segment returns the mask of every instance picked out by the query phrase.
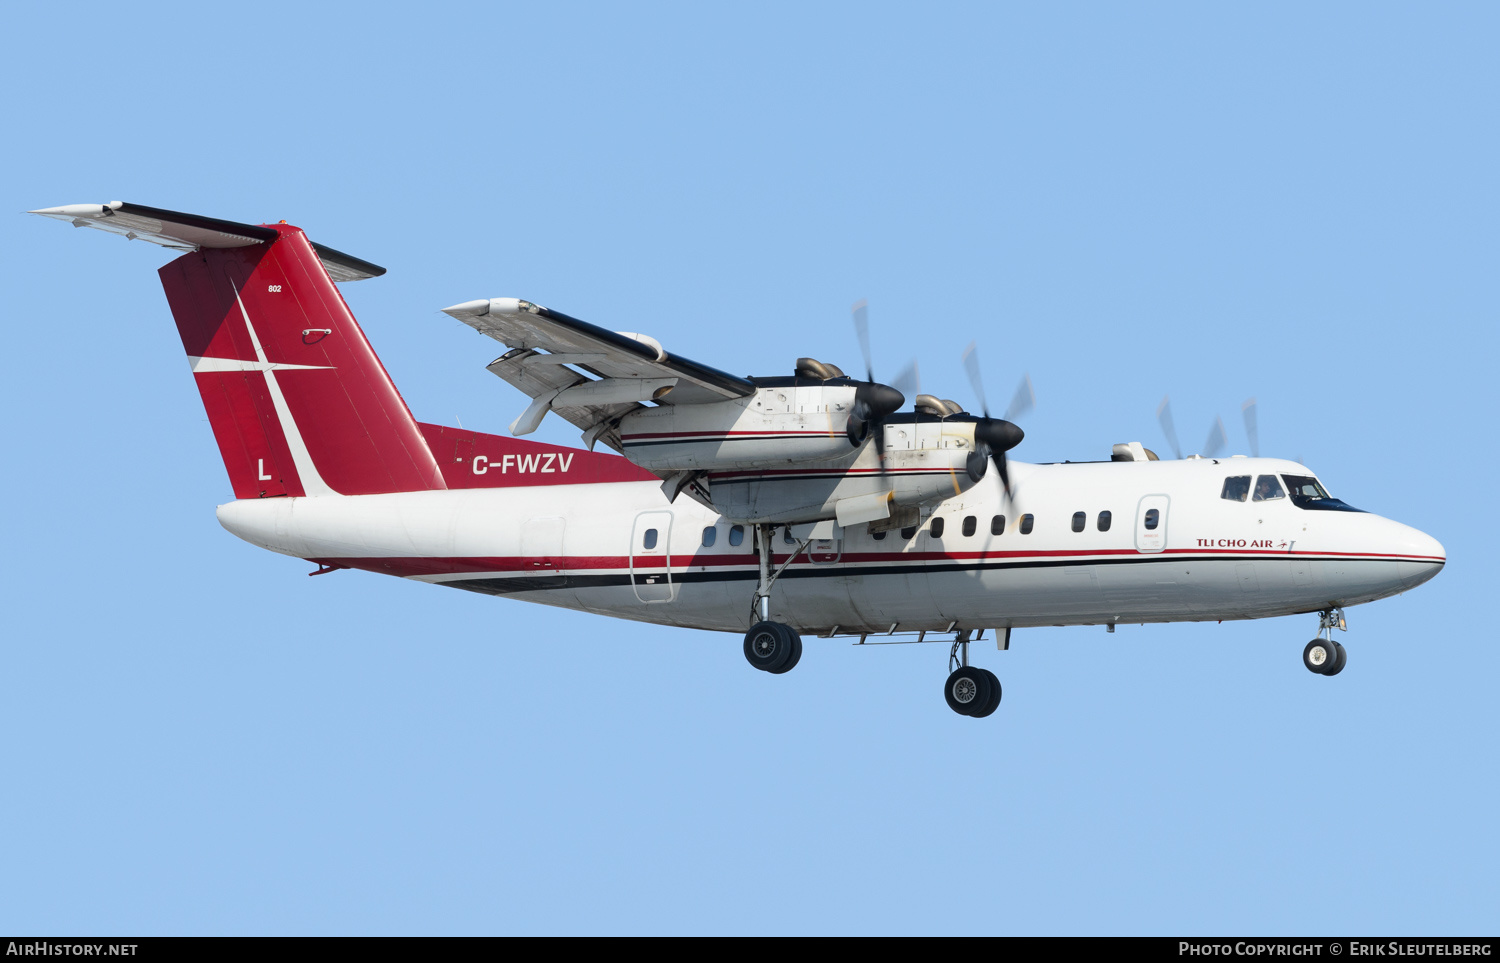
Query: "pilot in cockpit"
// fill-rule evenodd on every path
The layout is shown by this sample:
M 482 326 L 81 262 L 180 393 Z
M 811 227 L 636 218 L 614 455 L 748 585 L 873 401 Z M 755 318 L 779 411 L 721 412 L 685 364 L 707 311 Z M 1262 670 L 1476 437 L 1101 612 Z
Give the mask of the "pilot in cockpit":
M 1262 475 L 1258 478 L 1253 497 L 1253 501 L 1262 501 L 1280 498 L 1284 497 L 1284 493 L 1279 483 L 1274 475 Z

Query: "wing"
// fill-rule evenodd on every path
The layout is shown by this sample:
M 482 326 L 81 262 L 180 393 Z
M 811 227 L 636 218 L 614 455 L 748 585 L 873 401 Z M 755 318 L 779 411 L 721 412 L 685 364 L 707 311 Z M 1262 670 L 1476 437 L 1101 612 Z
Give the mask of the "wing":
M 471 301 L 444 309 L 446 313 L 513 349 L 487 368 L 534 399 L 532 406 L 511 426 L 514 434 L 524 434 L 534 429 L 548 409 L 582 429 L 590 443 L 599 439 L 619 449 L 611 424 L 647 401 L 675 404 L 708 403 L 749 396 L 756 390 L 751 381 L 666 352 L 655 339 L 639 334 L 613 332 L 532 303 L 512 298 Z M 599 380 L 589 379 L 575 368 L 592 375 Z
M 553 356 L 552 364 L 574 364 L 603 379 L 642 380 L 669 380 L 675 382 L 669 397 L 663 396 L 664 403 L 679 404 L 704 403 L 748 396 L 756 391 L 752 381 L 666 352 L 656 340 L 644 335 L 614 332 L 522 300 L 509 298 L 469 302 L 444 309 L 446 313 L 512 348 L 543 349 Z

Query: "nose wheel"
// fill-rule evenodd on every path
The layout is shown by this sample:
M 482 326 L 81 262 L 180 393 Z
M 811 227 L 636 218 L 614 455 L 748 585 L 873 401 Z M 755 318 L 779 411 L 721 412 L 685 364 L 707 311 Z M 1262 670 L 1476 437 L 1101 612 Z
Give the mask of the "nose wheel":
M 1332 629 L 1337 628 L 1343 631 L 1347 631 L 1347 624 L 1341 609 L 1335 608 L 1320 613 L 1319 636 L 1308 642 L 1303 651 L 1303 661 L 1306 668 L 1315 674 L 1330 676 L 1338 675 L 1345 667 L 1347 660 L 1346 649 L 1332 639 Z

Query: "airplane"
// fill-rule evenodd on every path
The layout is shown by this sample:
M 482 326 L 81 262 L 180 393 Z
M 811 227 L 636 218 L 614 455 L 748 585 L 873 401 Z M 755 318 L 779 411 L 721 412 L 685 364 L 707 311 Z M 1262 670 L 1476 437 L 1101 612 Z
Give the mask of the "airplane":
M 867 368 L 863 381 L 815 359 L 799 358 L 791 374 L 743 378 L 674 354 L 649 335 L 612 331 L 518 298 L 471 299 L 443 310 L 505 346 L 487 369 L 531 398 L 505 436 L 416 421 L 335 286 L 382 275 L 386 269 L 318 243 L 287 222 L 251 225 L 115 201 L 47 208 L 30 213 L 161 245 L 180 254 L 158 271 L 236 497 L 216 509 L 221 526 L 246 542 L 316 564 L 315 574 L 354 569 L 648 623 L 743 634 L 744 657 L 757 670 L 782 675 L 800 662 L 803 637 L 950 643 L 944 701 L 958 714 L 981 719 L 997 711 L 1003 689 L 996 674 L 970 663 L 968 648 L 989 630 L 1002 651 L 1017 627 L 1239 620 L 1317 613 L 1319 634 L 1303 647 L 1303 664 L 1316 675 L 1337 676 L 1348 658 L 1332 629 L 1346 630 L 1345 608 L 1406 592 L 1437 575 L 1447 558 L 1437 539 L 1331 497 L 1310 468 L 1291 460 L 1241 456 L 1162 459 L 1138 442 L 1115 444 L 1106 461 L 1028 465 L 1006 457 L 1025 437 L 1015 423 L 922 393 L 906 412 L 904 392 L 874 379 L 862 306 L 855 311 Z M 575 449 L 525 439 L 551 413 L 580 428 L 585 447 Z M 978 391 L 977 358 L 965 358 Z

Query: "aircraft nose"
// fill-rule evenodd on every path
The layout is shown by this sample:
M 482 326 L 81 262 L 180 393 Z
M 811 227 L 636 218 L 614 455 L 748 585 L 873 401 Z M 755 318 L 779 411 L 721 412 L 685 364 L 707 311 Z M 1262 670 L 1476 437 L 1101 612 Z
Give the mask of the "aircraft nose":
M 1398 573 L 1405 588 L 1411 588 L 1430 580 L 1442 569 L 1446 562 L 1446 552 L 1442 544 L 1432 537 L 1416 529 L 1407 528 L 1398 550 L 1402 557 L 1398 562 Z

